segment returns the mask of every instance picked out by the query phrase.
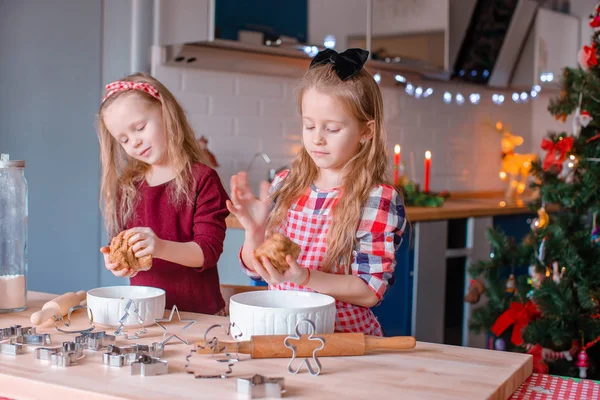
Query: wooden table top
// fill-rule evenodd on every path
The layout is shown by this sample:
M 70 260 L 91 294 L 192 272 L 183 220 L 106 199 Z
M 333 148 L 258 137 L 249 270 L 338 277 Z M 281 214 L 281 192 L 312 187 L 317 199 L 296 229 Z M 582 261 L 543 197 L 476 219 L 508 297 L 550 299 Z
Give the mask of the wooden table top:
M 451 198 L 447 199 L 442 207 L 421 207 L 407 206 L 405 211 L 410 222 L 419 222 L 476 217 L 484 217 L 500 215 L 512 215 L 525 214 L 530 212 L 527 206 L 524 202 L 520 202 L 512 204 L 507 204 L 501 196 L 493 196 L 489 197 L 475 197 L 471 198 L 467 197 Z M 227 227 L 234 229 L 244 229 L 235 216 L 229 215 L 227 218 Z
M 204 332 L 210 325 L 228 323 L 228 318 L 181 312 L 182 319 L 193 319 L 198 321 L 185 331 L 190 346 L 174 341 L 166 346 L 163 359 L 168 360 L 168 375 L 145 377 L 130 375 L 130 367 L 110 367 L 102 364 L 102 353 L 85 349 L 85 356 L 78 365 L 67 367 L 48 366 L 47 362 L 33 359 L 33 346 L 28 346 L 25 354 L 15 356 L 0 354 L 0 395 L 20 400 L 37 398 L 60 399 L 187 399 L 239 399 L 236 391 L 237 377 L 249 377 L 255 374 L 285 378 L 286 393 L 284 397 L 304 399 L 326 398 L 361 399 L 369 398 L 436 399 L 506 399 L 532 374 L 532 357 L 528 355 L 418 342 L 414 350 L 399 352 L 385 352 L 353 357 L 321 357 L 322 375 L 312 376 L 304 370 L 296 375 L 287 372 L 288 359 L 251 359 L 245 355 L 240 355 L 241 361 L 233 366 L 233 375 L 226 379 L 197 379 L 184 371 L 185 359 L 193 342 L 202 338 Z M 0 329 L 14 325 L 30 326 L 29 316 L 55 295 L 29 291 L 28 309 L 20 313 L 0 314 Z M 223 366 L 207 355 L 196 355 L 191 358 L 193 366 L 200 368 L 205 373 L 223 373 Z M 52 322 L 38 327 L 38 333 L 51 333 L 53 346 L 72 339 L 74 334 L 62 334 L 55 330 Z M 147 344 L 162 340 L 163 331 L 156 325 L 148 327 L 148 334 L 134 343 Z M 175 333 L 180 333 L 184 324 L 177 322 L 164 324 Z M 74 326 L 80 323 L 75 316 L 85 317 L 85 312 L 77 311 L 74 315 Z M 115 328 L 97 326 L 95 330 L 105 330 L 111 334 Z M 133 343 L 119 337 L 116 345 L 124 345 Z

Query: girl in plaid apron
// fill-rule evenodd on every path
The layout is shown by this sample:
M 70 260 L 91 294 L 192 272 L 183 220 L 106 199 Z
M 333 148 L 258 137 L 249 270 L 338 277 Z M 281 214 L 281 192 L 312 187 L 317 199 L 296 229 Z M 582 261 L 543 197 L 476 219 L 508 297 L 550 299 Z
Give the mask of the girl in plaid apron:
M 264 279 L 272 290 L 290 290 L 313 291 L 330 295 L 336 299 L 337 312 L 335 330 L 339 332 L 360 332 L 370 335 L 382 336 L 382 328 L 370 308 L 381 301 L 395 269 L 395 253 L 401 244 L 406 222 L 403 200 L 393 186 L 386 184 L 387 160 L 381 93 L 372 76 L 362 67 L 369 53 L 359 49 L 349 49 L 341 54 L 327 48 L 315 57 L 301 84 L 299 101 L 303 122 L 303 148 L 290 169 L 280 172 L 271 184 L 262 182 L 260 198 L 256 198 L 248 187 L 246 174 L 242 172 L 231 178 L 231 201 L 227 203 L 229 211 L 236 216 L 245 229 L 246 237 L 240 255 L 243 272 L 255 279 Z M 271 234 L 279 231 L 301 247 L 297 261 L 288 255 L 286 260 L 291 268 L 283 273 L 278 272 L 266 258 L 257 259 L 253 251 Z

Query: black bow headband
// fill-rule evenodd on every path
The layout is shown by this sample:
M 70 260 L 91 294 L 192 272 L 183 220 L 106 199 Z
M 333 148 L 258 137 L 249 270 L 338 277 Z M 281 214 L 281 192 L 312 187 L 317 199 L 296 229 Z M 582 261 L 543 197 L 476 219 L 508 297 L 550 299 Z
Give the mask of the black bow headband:
M 309 69 L 317 65 L 332 64 L 335 71 L 339 78 L 343 81 L 352 77 L 360 71 L 368 58 L 369 52 L 365 50 L 357 48 L 352 48 L 338 54 L 334 49 L 326 49 L 318 53 L 311 62 Z

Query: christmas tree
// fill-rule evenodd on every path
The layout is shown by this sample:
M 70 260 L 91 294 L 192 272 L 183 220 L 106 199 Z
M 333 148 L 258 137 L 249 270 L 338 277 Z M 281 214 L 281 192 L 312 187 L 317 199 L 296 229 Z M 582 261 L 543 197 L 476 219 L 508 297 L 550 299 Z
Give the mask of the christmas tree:
M 590 17 L 590 25 L 595 31 L 590 44 L 583 47 L 579 53 L 578 68 L 565 68 L 561 81 L 561 93 L 550 101 L 548 110 L 556 119 L 565 122 L 568 116 L 573 116 L 573 121 L 564 132 L 550 132 L 540 145 L 546 152 L 544 159 L 533 162 L 531 171 L 536 180 L 531 186 L 539 191 L 539 199 L 530 206 L 538 212 L 530 232 L 521 242 L 509 237 L 502 232 L 491 230 L 488 235 L 491 246 L 490 261 L 473 265 L 469 270 L 473 278 L 466 300 L 476 304 L 481 293 L 485 293 L 488 300 L 486 305 L 473 310 L 470 322 L 471 332 L 488 334 L 490 348 L 531 353 L 534 357 L 534 371 L 560 375 L 596 379 L 600 377 L 600 339 L 600 227 L 597 219 L 600 208 L 600 95 L 600 67 L 598 63 L 598 50 L 600 46 L 600 5 Z

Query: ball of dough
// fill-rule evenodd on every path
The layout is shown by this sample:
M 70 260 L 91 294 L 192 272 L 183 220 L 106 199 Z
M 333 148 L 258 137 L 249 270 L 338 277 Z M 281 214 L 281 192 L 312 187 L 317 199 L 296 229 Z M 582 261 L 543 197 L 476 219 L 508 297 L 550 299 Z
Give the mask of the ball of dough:
M 297 259 L 300 253 L 301 248 L 287 237 L 279 233 L 276 233 L 270 237 L 260 246 L 256 249 L 255 254 L 260 261 L 262 256 L 265 256 L 280 273 L 283 273 L 289 269 L 289 266 L 285 258 L 289 254 L 295 259 Z
M 111 240 L 110 246 L 109 261 L 112 263 L 118 263 L 119 267 L 115 270 L 120 270 L 124 268 L 128 268 L 137 271 L 148 271 L 152 266 L 152 256 L 150 255 L 139 258 L 135 256 L 131 246 L 128 245 L 128 237 L 125 237 L 125 231 L 122 231 Z

